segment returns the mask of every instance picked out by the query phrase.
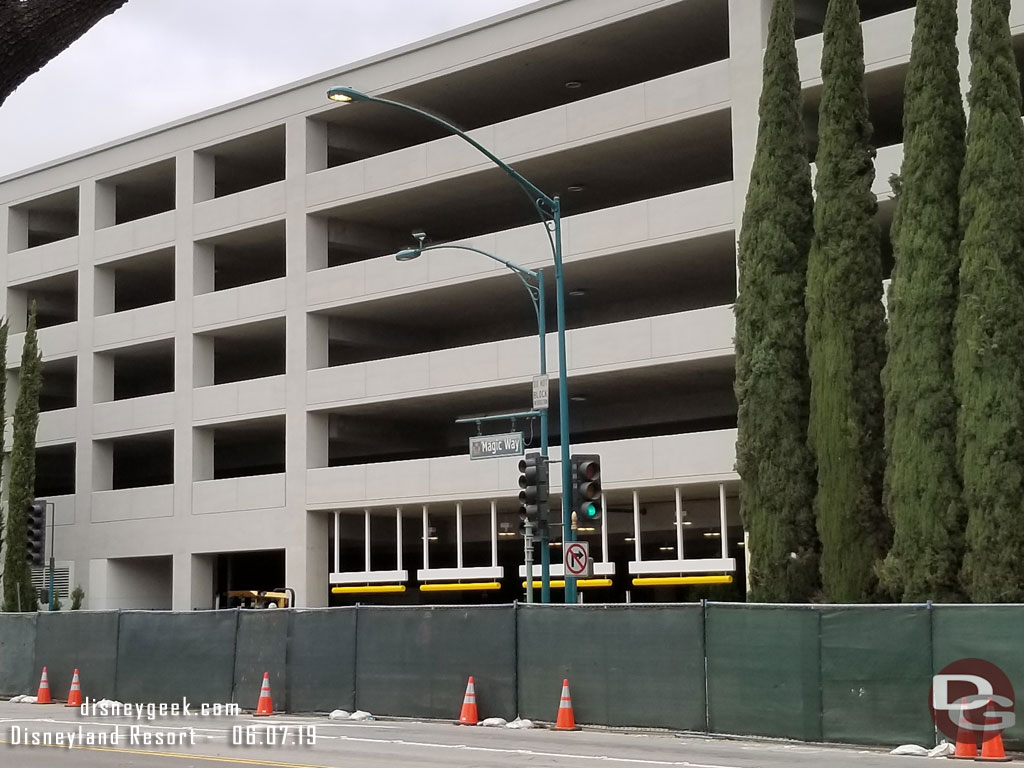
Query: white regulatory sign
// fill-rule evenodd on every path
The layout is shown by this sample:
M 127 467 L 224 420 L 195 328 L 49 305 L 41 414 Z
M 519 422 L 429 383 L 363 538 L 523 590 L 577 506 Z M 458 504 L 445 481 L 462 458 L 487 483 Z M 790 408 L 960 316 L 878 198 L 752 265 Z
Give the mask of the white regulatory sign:
M 589 543 L 585 542 L 572 542 L 564 548 L 564 567 L 567 576 L 578 578 L 586 578 L 592 576 L 592 562 L 589 556 Z
M 534 375 L 533 382 L 533 409 L 536 410 L 548 409 L 549 405 L 549 376 L 545 374 Z

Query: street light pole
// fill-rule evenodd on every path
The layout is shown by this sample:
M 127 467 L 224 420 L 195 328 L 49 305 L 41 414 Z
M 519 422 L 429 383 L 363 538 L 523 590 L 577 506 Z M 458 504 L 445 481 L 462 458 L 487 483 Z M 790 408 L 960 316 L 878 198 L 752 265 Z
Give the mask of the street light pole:
M 399 251 L 396 255 L 397 261 L 407 261 L 417 258 L 425 251 L 445 249 L 462 250 L 478 253 L 503 265 L 515 273 L 529 293 L 537 317 L 539 350 L 539 368 L 542 375 L 547 374 L 546 341 L 546 311 L 544 269 L 533 271 L 478 248 L 459 244 L 443 244 L 424 246 L 425 233 L 417 232 L 412 235 L 419 240 L 419 247 Z M 545 518 L 540 526 L 541 552 L 542 592 L 541 603 L 550 603 L 550 563 L 548 522 Z M 547 458 L 549 453 L 548 440 L 548 408 L 539 409 L 540 417 L 541 455 Z M 528 544 L 526 550 L 527 603 L 532 602 L 533 583 L 532 546 Z M 532 526 L 527 520 L 526 537 L 529 541 L 532 537 Z
M 348 86 L 334 86 L 327 91 L 328 99 L 339 102 L 371 102 L 394 107 L 419 116 L 442 127 L 471 145 L 512 178 L 531 200 L 548 235 L 554 261 L 559 365 L 559 412 L 562 496 L 562 518 L 563 540 L 565 545 L 575 540 L 570 523 L 571 513 L 569 407 L 567 380 L 565 329 L 565 295 L 563 275 L 560 201 L 558 197 L 550 197 L 469 135 L 442 118 L 408 104 L 369 95 Z M 577 581 L 565 573 L 565 602 L 572 605 L 577 602 Z

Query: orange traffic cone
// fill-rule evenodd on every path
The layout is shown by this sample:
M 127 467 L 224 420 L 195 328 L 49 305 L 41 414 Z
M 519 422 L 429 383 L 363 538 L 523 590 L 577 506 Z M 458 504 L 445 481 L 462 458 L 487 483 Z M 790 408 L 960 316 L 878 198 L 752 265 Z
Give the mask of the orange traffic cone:
M 564 679 L 563 682 L 556 722 L 553 730 L 581 730 L 575 723 L 575 722 L 569 687 L 568 679 Z
M 478 724 L 478 714 L 475 691 L 474 678 L 470 675 L 468 682 L 460 715 L 457 725 L 474 725 Z
M 273 705 L 270 688 L 269 677 L 269 673 L 265 672 L 259 697 L 257 709 L 253 716 L 268 716 L 273 714 Z
M 966 698 L 962 698 L 959 702 L 960 707 L 959 711 L 958 726 L 955 748 L 955 754 L 948 757 L 954 759 L 974 759 L 978 756 L 977 735 L 978 732 L 969 728 L 970 724 L 965 714 Z
M 983 735 L 983 740 L 981 750 L 981 756 L 975 759 L 976 761 L 995 762 L 1010 762 L 1011 758 L 1007 757 L 1004 748 L 1000 731 L 995 731 L 992 735 L 986 738 Z M 991 700 L 987 703 L 986 710 L 986 720 L 988 719 L 987 714 L 995 709 L 995 704 Z
M 80 707 L 82 703 L 82 699 L 81 688 L 78 668 L 74 670 L 73 678 L 65 707 Z
M 51 695 L 47 675 L 47 668 L 44 666 L 42 673 L 37 695 L 37 704 L 48 704 L 52 703 Z

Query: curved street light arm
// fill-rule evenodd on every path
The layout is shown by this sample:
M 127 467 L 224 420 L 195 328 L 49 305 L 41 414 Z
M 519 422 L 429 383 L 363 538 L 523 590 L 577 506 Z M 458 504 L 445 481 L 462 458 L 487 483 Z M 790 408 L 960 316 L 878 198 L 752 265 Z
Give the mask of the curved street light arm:
M 555 205 L 554 200 L 548 196 L 497 156 L 466 133 L 451 123 L 440 117 L 417 107 L 380 97 L 372 96 L 347 86 L 334 86 L 327 92 L 330 99 L 340 101 L 357 101 L 374 102 L 398 108 L 425 118 L 443 127 L 450 132 L 458 136 L 470 144 L 508 174 L 516 183 L 528 193 L 533 203 L 543 217 L 552 217 Z
M 457 244 L 438 244 L 427 246 L 421 246 L 400 251 L 396 256 L 400 261 L 408 260 L 416 257 L 423 252 L 446 249 L 463 250 L 479 254 L 501 264 L 517 275 L 527 290 L 532 302 L 538 321 L 540 331 L 543 335 L 542 306 L 542 277 L 539 272 L 528 269 L 476 247 Z M 405 258 L 401 257 L 407 254 Z

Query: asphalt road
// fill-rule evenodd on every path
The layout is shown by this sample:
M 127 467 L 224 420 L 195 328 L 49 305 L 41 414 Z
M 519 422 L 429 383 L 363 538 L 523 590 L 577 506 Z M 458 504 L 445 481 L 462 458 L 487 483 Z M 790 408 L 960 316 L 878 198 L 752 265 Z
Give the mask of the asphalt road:
M 629 733 L 592 730 L 557 732 L 544 729 L 516 730 L 401 721 L 330 721 L 325 717 L 207 717 L 139 719 L 82 716 L 78 711 L 58 705 L 40 706 L 0 702 L 0 765 L 21 768 L 162 768 L 259 766 L 265 768 L 391 768 L 398 765 L 446 768 L 562 767 L 657 768 L 664 765 L 697 768 L 872 768 L 913 763 L 911 758 L 890 756 L 881 751 L 687 737 L 666 733 Z M 48 746 L 15 742 L 55 739 L 58 732 L 75 734 L 72 746 Z M 109 740 L 105 745 L 79 743 L 81 739 L 99 740 L 105 734 Z M 109 742 L 116 728 L 119 737 L 116 745 Z

